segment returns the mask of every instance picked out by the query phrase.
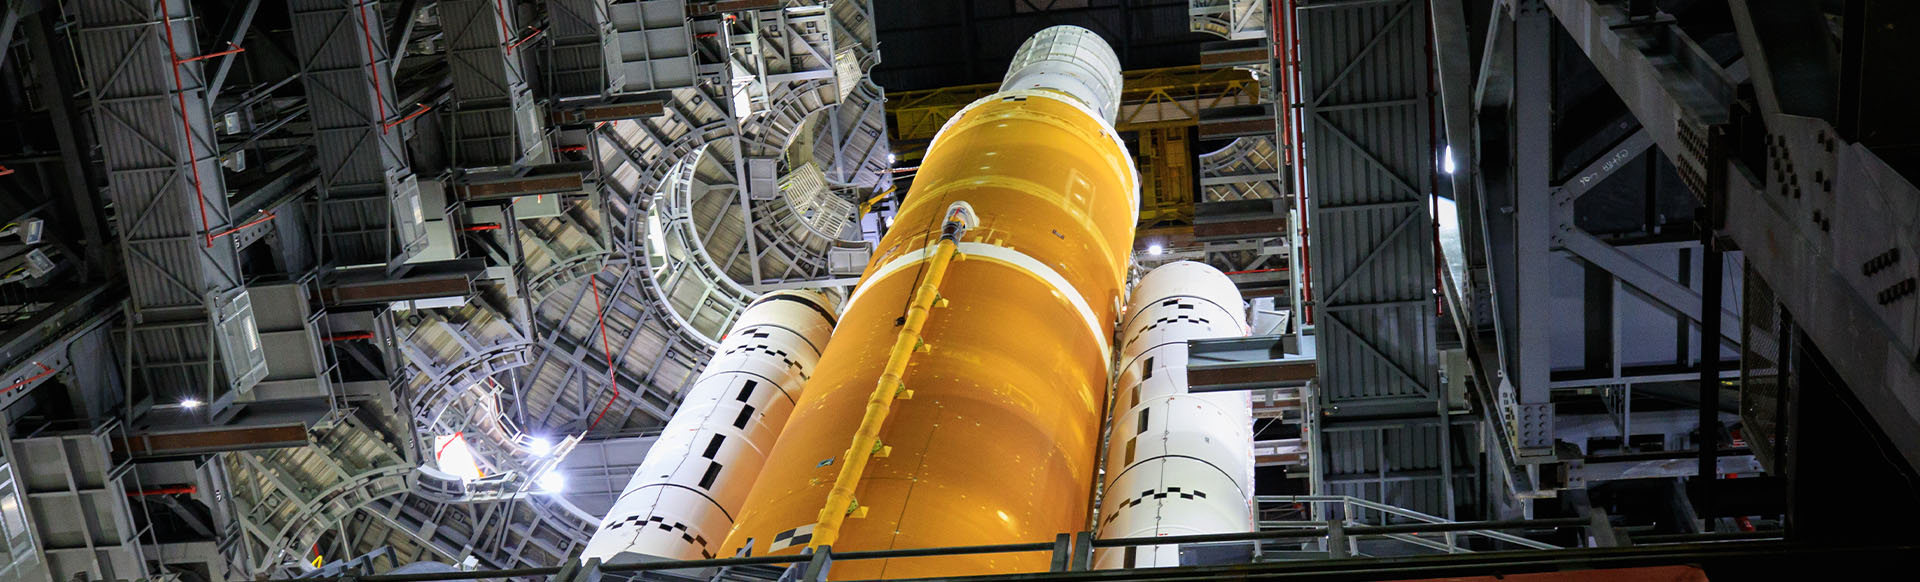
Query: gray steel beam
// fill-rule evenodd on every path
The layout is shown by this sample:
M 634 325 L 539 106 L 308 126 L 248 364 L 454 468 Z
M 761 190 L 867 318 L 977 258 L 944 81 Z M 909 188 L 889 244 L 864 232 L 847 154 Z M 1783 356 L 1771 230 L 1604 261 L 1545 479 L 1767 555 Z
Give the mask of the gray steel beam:
M 1776 297 L 1791 311 L 1824 316 L 1795 318 L 1828 356 L 1883 431 L 1896 443 L 1920 442 L 1920 369 L 1916 363 L 1912 306 L 1890 301 L 1870 303 L 1865 299 L 1888 287 L 1894 277 L 1870 278 L 1854 267 L 1891 247 L 1914 246 L 1910 225 L 1920 213 L 1911 203 L 1917 189 L 1860 145 L 1842 143 L 1829 121 L 1816 117 L 1824 111 L 1826 67 L 1834 61 L 1826 30 L 1813 26 L 1814 21 L 1790 22 L 1791 14 L 1757 14 L 1745 1 L 1732 3 L 1735 25 L 1769 135 L 1769 166 L 1762 177 L 1747 175 L 1742 167 L 1715 168 L 1702 147 L 1707 125 L 1725 121 L 1731 82 L 1669 21 L 1633 27 L 1619 7 L 1585 0 L 1548 0 L 1577 43 L 1697 193 L 1726 197 L 1725 232 L 1742 247 L 1751 266 L 1775 287 Z M 1727 174 L 1723 191 L 1708 192 L 1706 176 L 1718 170 Z M 1920 446 L 1900 448 L 1910 464 L 1920 465 Z
M 1446 176 L 1455 200 L 1461 200 L 1471 196 L 1471 169 L 1475 167 L 1473 141 L 1473 66 L 1465 10 L 1461 0 L 1434 0 L 1429 7 L 1431 12 L 1435 61 L 1445 144 L 1451 147 L 1455 159 L 1456 167 L 1467 170 L 1467 175 Z
M 1431 272 L 1433 222 L 1426 209 L 1437 158 L 1430 132 L 1427 43 L 1429 12 L 1418 2 L 1399 1 L 1302 7 L 1294 14 L 1300 35 L 1300 94 L 1314 96 L 1302 103 L 1307 156 L 1305 182 L 1315 305 L 1332 325 L 1319 329 L 1318 374 L 1325 403 L 1339 414 L 1433 414 L 1438 354 L 1433 350 L 1437 320 L 1430 304 L 1433 283 L 1416 273 Z M 1411 105 L 1353 111 L 1343 104 L 1401 102 Z
M 0 62 L 5 62 L 6 57 L 13 42 L 16 29 L 25 16 L 38 10 L 37 4 L 31 5 L 25 0 L 7 0 L 4 5 L 4 14 L 0 14 Z
M 24 321 L 13 322 L 0 337 L 0 380 L 12 388 L 0 393 L 0 409 L 25 398 L 38 386 L 53 379 L 56 374 L 71 367 L 73 363 L 69 346 L 80 343 L 91 331 L 116 314 L 114 302 L 103 285 L 74 290 Z
M 1767 115 L 1786 115 L 1832 119 L 1836 114 L 1837 86 L 1835 66 L 1839 61 L 1825 15 L 1816 1 L 1765 2 L 1762 10 L 1753 9 L 1750 0 L 1729 0 L 1730 13 L 1744 55 L 1757 100 Z
M 1653 146 L 1652 138 L 1644 128 L 1631 134 L 1591 162 L 1558 187 L 1556 196 L 1565 198 L 1566 202 L 1561 202 L 1562 206 L 1571 206 L 1572 201 L 1578 199 L 1609 178 L 1633 160 L 1639 157 Z
M 78 72 L 58 63 L 72 62 L 74 46 L 66 42 L 53 42 L 50 38 L 53 28 L 40 12 L 26 15 L 26 32 L 31 49 L 38 60 L 34 68 L 39 78 L 40 95 L 46 104 L 56 143 L 62 152 L 86 152 L 92 150 L 92 144 L 85 132 L 86 127 L 71 97 L 79 92 Z M 69 154 L 61 157 L 64 182 L 81 231 L 82 247 L 88 279 L 101 279 L 111 269 L 108 237 L 95 192 L 95 176 L 90 172 L 91 160 L 79 155 Z
M 1543 0 L 1576 44 L 1596 67 L 1666 155 L 1673 159 L 1684 181 L 1700 196 L 1708 195 L 1707 175 L 1711 173 L 1704 145 L 1707 127 L 1728 122 L 1735 85 L 1730 75 L 1664 13 L 1646 21 L 1632 20 L 1622 6 L 1597 0 Z
M 383 43 L 386 47 L 387 53 L 391 58 L 389 69 L 390 73 L 397 73 L 402 62 L 407 53 L 407 46 L 410 42 L 418 21 L 419 11 L 424 5 L 423 0 L 401 0 L 396 16 L 395 24 L 399 30 L 390 34 L 390 39 Z
M 1861 265 L 1896 248 L 1913 257 L 1920 247 L 1911 225 L 1920 219 L 1920 190 L 1863 145 L 1844 141 L 1829 120 L 1814 116 L 1827 95 L 1795 95 L 1830 88 L 1805 81 L 1831 75 L 1818 69 L 1837 61 L 1824 31 L 1774 21 L 1794 14 L 1771 15 L 1736 0 L 1731 3 L 1733 19 L 1769 134 L 1769 167 L 1763 176 L 1749 176 L 1735 168 L 1728 169 L 1725 233 L 1742 247 L 1752 269 L 1764 277 L 1795 322 L 1819 348 L 1866 411 L 1912 467 L 1920 462 L 1920 381 L 1920 309 L 1911 296 L 1886 300 L 1885 290 L 1905 277 L 1920 275 L 1910 259 L 1867 275 Z
M 550 41 L 545 49 L 546 90 L 556 97 L 599 97 L 621 89 L 626 81 L 621 74 L 621 48 L 616 42 L 606 0 L 546 0 L 548 19 L 547 36 Z
M 1722 252 L 1719 246 L 1717 231 L 1712 222 L 1717 196 L 1709 196 L 1700 220 L 1703 291 L 1697 304 L 1702 313 L 1698 387 L 1698 421 L 1695 444 L 1698 451 L 1698 476 L 1703 493 L 1696 500 L 1701 511 L 1711 516 L 1715 502 L 1712 485 L 1719 475 L 1716 464 L 1718 442 L 1722 426 L 1718 419 L 1720 408 L 1720 345 L 1716 342 L 1709 348 L 1707 338 L 1716 338 L 1724 331 L 1719 307 L 1722 303 L 1724 286 L 1724 271 L 1721 265 Z M 1705 520 L 1706 531 L 1713 531 L 1717 520 Z
M 1703 322 L 1702 294 L 1634 259 L 1623 251 L 1572 225 L 1562 224 L 1553 237 L 1554 244 L 1583 260 L 1606 271 L 1624 283 L 1664 306 L 1695 322 Z M 1737 343 L 1740 338 L 1738 329 L 1721 329 L 1721 335 L 1725 340 Z M 1721 307 L 1719 310 L 1726 321 L 1737 322 L 1741 319 L 1737 312 Z M 1719 269 L 1707 269 L 1703 264 L 1703 272 L 1711 272 Z
M 246 0 L 240 14 L 233 23 L 230 31 L 222 35 L 231 47 L 238 47 L 242 45 L 261 0 Z M 225 81 L 234 63 L 238 58 L 240 53 L 231 53 L 222 57 L 213 78 L 208 85 L 207 102 L 216 102 L 218 94 L 223 90 Z

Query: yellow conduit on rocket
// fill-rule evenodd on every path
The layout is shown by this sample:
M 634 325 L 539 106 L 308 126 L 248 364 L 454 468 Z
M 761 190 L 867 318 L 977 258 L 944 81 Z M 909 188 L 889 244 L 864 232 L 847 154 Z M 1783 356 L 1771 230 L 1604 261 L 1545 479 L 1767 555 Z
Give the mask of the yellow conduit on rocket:
M 753 555 L 794 554 L 810 545 L 833 485 L 852 455 L 871 455 L 858 476 L 832 548 L 845 551 L 1043 541 L 1086 526 L 1108 378 L 1114 323 L 1123 292 L 1138 209 L 1135 165 L 1111 124 L 1120 90 L 1119 65 L 1111 49 L 1093 33 L 1073 26 L 1042 30 L 1023 45 L 999 92 L 965 107 L 935 138 L 889 234 L 882 240 L 834 335 L 745 501 L 720 555 L 729 557 L 752 540 Z M 902 377 L 901 391 L 876 419 L 869 405 L 902 336 L 913 292 L 922 287 L 950 213 L 956 202 L 967 202 L 979 224 L 960 235 L 936 291 L 941 300 L 928 313 Z M 1045 570 L 1046 552 L 853 561 L 835 565 L 833 579 L 900 578 Z M 878 443 L 864 451 L 849 451 L 857 427 L 878 420 Z

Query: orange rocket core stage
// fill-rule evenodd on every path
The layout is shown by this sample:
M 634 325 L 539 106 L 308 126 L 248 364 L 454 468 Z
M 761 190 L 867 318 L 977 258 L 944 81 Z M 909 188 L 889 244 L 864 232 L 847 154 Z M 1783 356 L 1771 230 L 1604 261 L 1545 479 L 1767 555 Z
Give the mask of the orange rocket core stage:
M 921 335 L 930 351 L 913 355 L 903 380 L 912 397 L 895 400 L 879 434 L 888 451 L 871 460 L 856 488 L 857 516 L 846 519 L 833 548 L 848 551 L 1052 541 L 1056 534 L 1085 529 L 1110 365 L 1110 339 L 1121 298 L 1137 214 L 1137 180 L 1129 154 L 1105 123 L 1070 97 L 1044 90 L 1022 90 L 988 96 L 957 115 L 934 142 L 891 231 L 886 235 L 718 555 L 731 556 L 752 538 L 754 555 L 795 554 L 805 547 L 900 330 L 899 326 L 952 202 L 967 201 L 981 222 L 965 234 L 938 290 L 947 306 L 932 309 Z M 1046 570 L 1048 554 L 1029 553 L 840 562 L 831 571 L 835 579 L 905 578 Z

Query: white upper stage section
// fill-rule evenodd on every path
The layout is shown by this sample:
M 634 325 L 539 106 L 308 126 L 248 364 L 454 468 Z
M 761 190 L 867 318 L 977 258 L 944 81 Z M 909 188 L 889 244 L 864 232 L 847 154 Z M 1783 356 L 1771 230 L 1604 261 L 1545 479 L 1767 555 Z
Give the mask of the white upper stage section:
M 1037 33 L 1024 42 L 1014 56 L 999 91 L 1041 88 L 1055 90 L 1072 96 L 1096 111 L 1111 125 L 1116 119 L 1123 83 L 1121 66 L 1113 49 L 1094 32 L 1077 26 L 1061 25 L 1047 28 Z

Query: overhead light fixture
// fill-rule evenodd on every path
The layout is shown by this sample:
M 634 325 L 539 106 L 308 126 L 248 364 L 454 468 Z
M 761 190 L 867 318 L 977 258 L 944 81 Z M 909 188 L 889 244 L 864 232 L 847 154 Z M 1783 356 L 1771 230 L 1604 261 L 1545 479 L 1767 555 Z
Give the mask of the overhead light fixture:
M 1441 163 L 1441 170 L 1444 174 L 1453 175 L 1457 168 L 1452 147 L 1449 145 L 1444 147 Z
M 478 480 L 485 475 L 480 466 L 479 460 L 464 438 L 463 433 L 456 432 L 450 435 L 437 435 L 434 440 L 434 451 L 437 468 L 441 471 L 461 478 L 466 481 Z
M 543 457 L 549 455 L 552 451 L 552 443 L 547 439 L 539 437 L 533 437 L 529 444 L 529 452 L 536 457 Z
M 1157 242 L 1149 245 L 1147 250 L 1149 255 L 1156 256 L 1163 255 L 1165 251 L 1163 246 Z
M 199 408 L 203 403 L 196 399 L 188 398 L 180 401 L 179 405 L 181 408 L 190 410 Z
M 895 163 L 897 159 L 896 154 L 889 152 L 887 156 L 887 161 L 890 166 Z
M 536 483 L 542 491 L 549 493 L 559 493 L 563 491 L 565 484 L 564 476 L 556 469 L 551 469 L 537 477 Z

